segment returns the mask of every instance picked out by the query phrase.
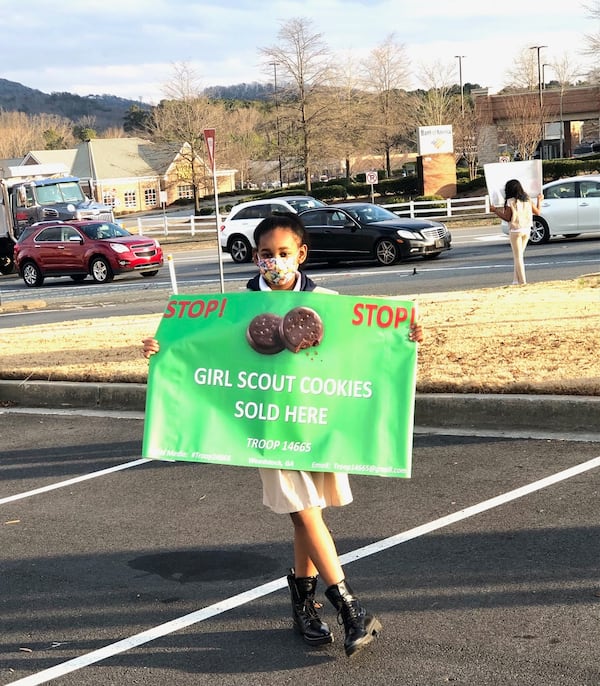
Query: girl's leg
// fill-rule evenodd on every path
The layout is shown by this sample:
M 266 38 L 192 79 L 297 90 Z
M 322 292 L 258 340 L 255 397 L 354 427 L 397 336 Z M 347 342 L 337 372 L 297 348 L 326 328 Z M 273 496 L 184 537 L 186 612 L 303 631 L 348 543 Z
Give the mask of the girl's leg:
M 325 595 L 335 607 L 344 624 L 345 637 L 344 644 L 346 655 L 351 656 L 369 644 L 381 630 L 381 624 L 377 619 L 365 610 L 353 593 L 345 579 L 333 538 L 323 520 L 321 508 L 310 508 L 305 510 L 291 514 L 295 532 L 294 545 L 296 572 L 298 577 L 315 575 L 318 570 L 327 586 Z
M 510 242 L 512 250 L 514 263 L 513 284 L 517 284 L 522 285 L 526 283 L 524 261 L 524 249 L 528 239 L 528 235 L 515 232 L 510 232 Z
M 294 545 L 295 571 L 297 577 L 309 577 L 316 576 L 318 572 L 327 586 L 333 585 L 344 579 L 344 574 L 340 564 L 336 547 L 330 532 L 323 519 L 322 508 L 315 507 L 290 514 L 294 527 Z

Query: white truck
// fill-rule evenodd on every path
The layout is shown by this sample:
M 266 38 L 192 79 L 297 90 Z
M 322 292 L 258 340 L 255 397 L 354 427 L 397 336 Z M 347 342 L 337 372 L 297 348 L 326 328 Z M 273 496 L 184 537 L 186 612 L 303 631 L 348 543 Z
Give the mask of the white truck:
M 0 169 L 0 274 L 10 274 L 14 269 L 13 248 L 24 228 L 38 221 L 81 219 L 93 219 L 114 222 L 114 215 L 111 207 L 91 200 L 85 196 L 76 177 L 68 176 L 66 166 L 58 164 L 42 164 L 8 167 Z

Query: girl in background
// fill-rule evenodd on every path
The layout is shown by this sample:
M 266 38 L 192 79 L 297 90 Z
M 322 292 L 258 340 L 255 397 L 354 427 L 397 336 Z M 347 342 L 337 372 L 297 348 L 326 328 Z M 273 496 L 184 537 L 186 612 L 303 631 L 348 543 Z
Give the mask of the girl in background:
M 524 261 L 524 252 L 528 242 L 533 222 L 533 214 L 541 215 L 540 206 L 543 199 L 543 194 L 538 195 L 537 204 L 532 201 L 517 179 L 510 179 L 505 185 L 505 202 L 502 209 L 490 204 L 490 210 L 509 224 L 509 236 L 514 262 L 513 280 L 512 285 L 525 285 L 526 281 Z

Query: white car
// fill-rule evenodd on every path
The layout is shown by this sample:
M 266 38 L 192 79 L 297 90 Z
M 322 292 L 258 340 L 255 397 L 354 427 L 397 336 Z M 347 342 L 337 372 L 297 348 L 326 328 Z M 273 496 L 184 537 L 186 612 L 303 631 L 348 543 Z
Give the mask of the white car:
M 245 202 L 234 206 L 229 214 L 220 227 L 220 241 L 222 250 L 229 253 L 235 263 L 249 262 L 252 257 L 252 250 L 255 246 L 253 235 L 256 227 L 263 218 L 279 213 L 298 213 L 305 210 L 320 207 L 326 205 L 320 201 L 310 196 L 297 195 Z
M 542 190 L 544 198 L 541 204 L 541 216 L 533 216 L 533 226 L 531 231 L 530 242 L 536 244 L 547 243 L 552 236 L 562 236 L 572 238 L 585 233 L 600 233 L 600 175 L 583 175 L 556 180 L 545 184 Z

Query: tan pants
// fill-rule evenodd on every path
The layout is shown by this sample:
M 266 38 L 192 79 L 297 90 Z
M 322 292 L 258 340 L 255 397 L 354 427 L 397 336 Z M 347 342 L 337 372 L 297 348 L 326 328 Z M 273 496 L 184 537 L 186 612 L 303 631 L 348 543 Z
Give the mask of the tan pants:
M 509 237 L 512 250 L 514 263 L 513 282 L 514 285 L 524 285 L 526 281 L 524 261 L 524 252 L 529 239 L 529 231 L 525 232 L 526 231 L 521 232 L 511 231 Z

